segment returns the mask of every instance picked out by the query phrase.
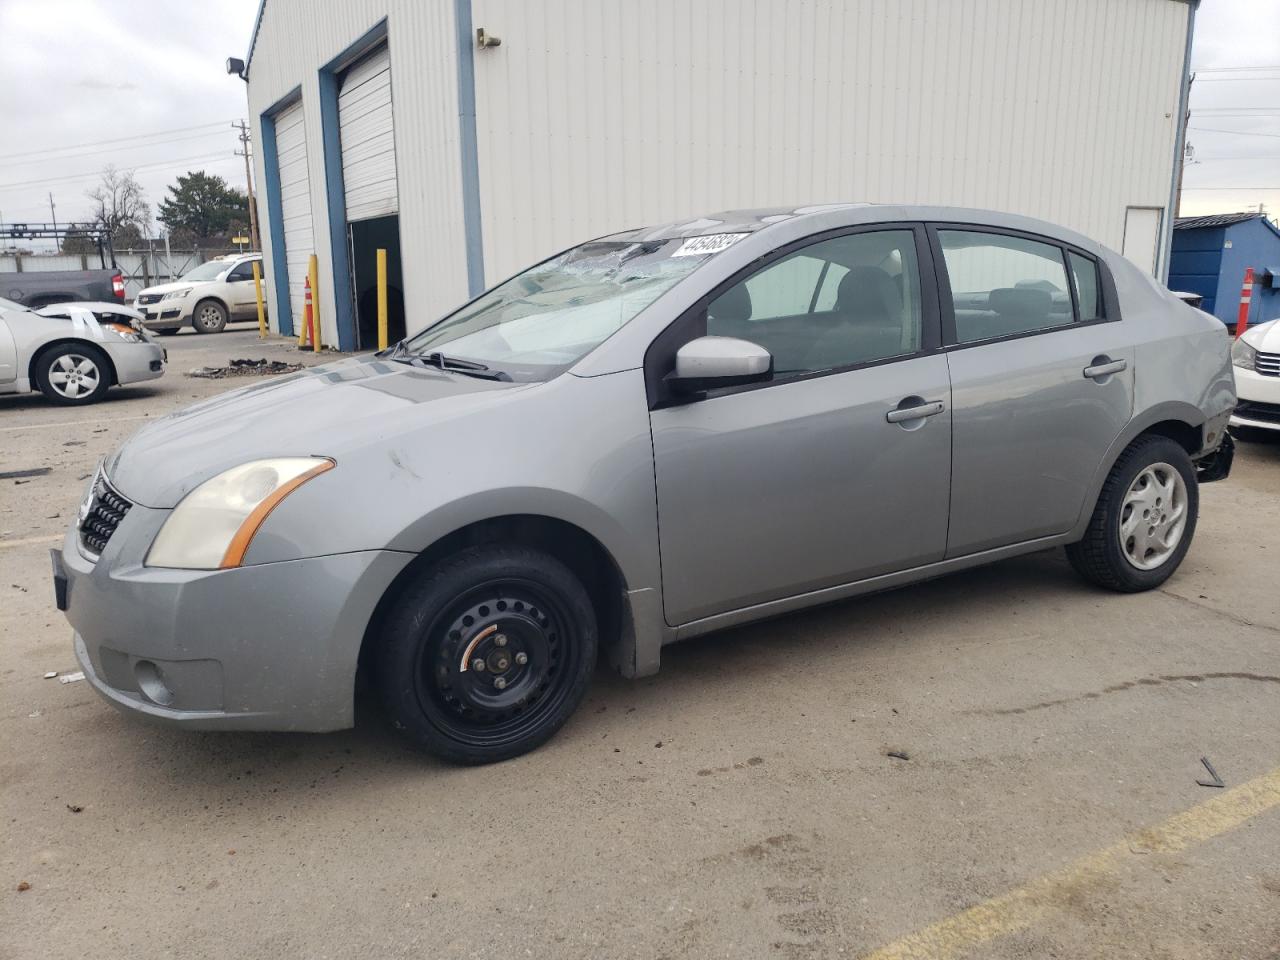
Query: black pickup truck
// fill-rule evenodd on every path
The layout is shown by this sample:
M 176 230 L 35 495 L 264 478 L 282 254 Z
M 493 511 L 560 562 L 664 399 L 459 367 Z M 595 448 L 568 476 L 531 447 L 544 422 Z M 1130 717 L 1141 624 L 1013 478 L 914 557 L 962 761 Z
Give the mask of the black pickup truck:
M 118 267 L 93 270 L 0 272 L 0 297 L 10 300 L 32 309 L 37 309 L 51 304 L 74 301 L 125 302 L 125 285 L 122 271 Z

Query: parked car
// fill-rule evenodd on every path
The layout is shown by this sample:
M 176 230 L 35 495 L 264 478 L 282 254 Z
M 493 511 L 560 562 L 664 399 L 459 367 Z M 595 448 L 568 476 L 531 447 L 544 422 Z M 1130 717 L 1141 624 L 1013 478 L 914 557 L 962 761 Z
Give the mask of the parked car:
M 1231 426 L 1243 431 L 1280 431 L 1280 320 L 1273 320 L 1250 328 L 1232 344 L 1232 354 L 1239 401 L 1230 420 Z
M 165 335 L 177 334 L 183 326 L 192 326 L 197 333 L 220 333 L 229 321 L 257 318 L 257 304 L 252 264 L 261 262 L 261 254 L 232 254 L 210 260 L 194 268 L 176 281 L 146 288 L 138 294 L 134 305 L 144 316 L 143 322 L 147 329 Z
M 123 272 L 117 268 L 79 271 L 6 272 L 0 275 L 0 297 L 35 311 L 52 304 L 77 301 L 84 302 L 110 302 L 121 306 L 126 298 Z
M 949 208 L 844 205 L 722 214 L 588 241 L 518 274 L 385 352 L 338 361 L 220 396 L 142 428 L 100 466 L 55 562 L 56 593 L 75 631 L 75 652 L 91 684 L 118 708 L 190 728 L 330 730 L 352 724 L 356 670 L 365 668 L 392 722 L 423 749 L 464 764 L 509 758 L 547 741 L 582 701 L 600 649 L 626 677 L 655 673 L 662 645 L 713 630 L 1060 545 L 1084 578 L 1114 591 L 1150 590 L 1174 573 L 1193 540 L 1200 482 L 1227 475 L 1231 457 L 1223 435 L 1235 401 L 1227 335 L 1220 322 L 1185 305 L 1122 257 L 1073 232 L 1025 217 Z
M 123 305 L 109 302 L 81 302 L 49 305 L 36 312 L 11 301 L 0 299 L 0 394 L 41 391 L 53 403 L 69 405 L 89 404 L 100 400 L 111 386 L 134 383 L 158 378 L 164 374 L 166 354 L 142 329 L 137 312 Z

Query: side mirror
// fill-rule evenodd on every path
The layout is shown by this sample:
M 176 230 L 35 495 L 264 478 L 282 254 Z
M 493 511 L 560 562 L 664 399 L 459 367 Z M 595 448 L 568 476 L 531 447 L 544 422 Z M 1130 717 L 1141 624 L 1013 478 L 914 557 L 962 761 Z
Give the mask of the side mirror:
M 686 393 L 766 381 L 772 378 L 773 359 L 768 350 L 752 342 L 736 338 L 713 336 L 704 336 L 684 344 L 676 353 L 674 370 L 666 380 L 676 392 Z

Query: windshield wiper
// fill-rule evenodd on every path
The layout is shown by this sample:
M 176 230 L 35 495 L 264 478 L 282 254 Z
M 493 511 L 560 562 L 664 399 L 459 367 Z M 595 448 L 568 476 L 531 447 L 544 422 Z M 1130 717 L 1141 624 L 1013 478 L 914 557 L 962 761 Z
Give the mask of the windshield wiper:
M 440 352 L 431 352 L 433 353 L 415 355 L 429 363 L 442 369 L 451 369 L 463 371 L 488 371 L 489 367 L 481 363 L 450 357 Z

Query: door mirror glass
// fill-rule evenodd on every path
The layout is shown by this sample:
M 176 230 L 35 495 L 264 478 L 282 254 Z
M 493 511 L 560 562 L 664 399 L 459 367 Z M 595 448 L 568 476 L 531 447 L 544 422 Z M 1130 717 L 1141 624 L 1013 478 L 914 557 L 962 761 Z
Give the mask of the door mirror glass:
M 772 376 L 773 358 L 765 348 L 749 341 L 731 337 L 705 336 L 689 341 L 677 351 L 674 372 L 667 378 L 674 388 L 682 392 L 691 392 L 747 384 L 769 380 Z

